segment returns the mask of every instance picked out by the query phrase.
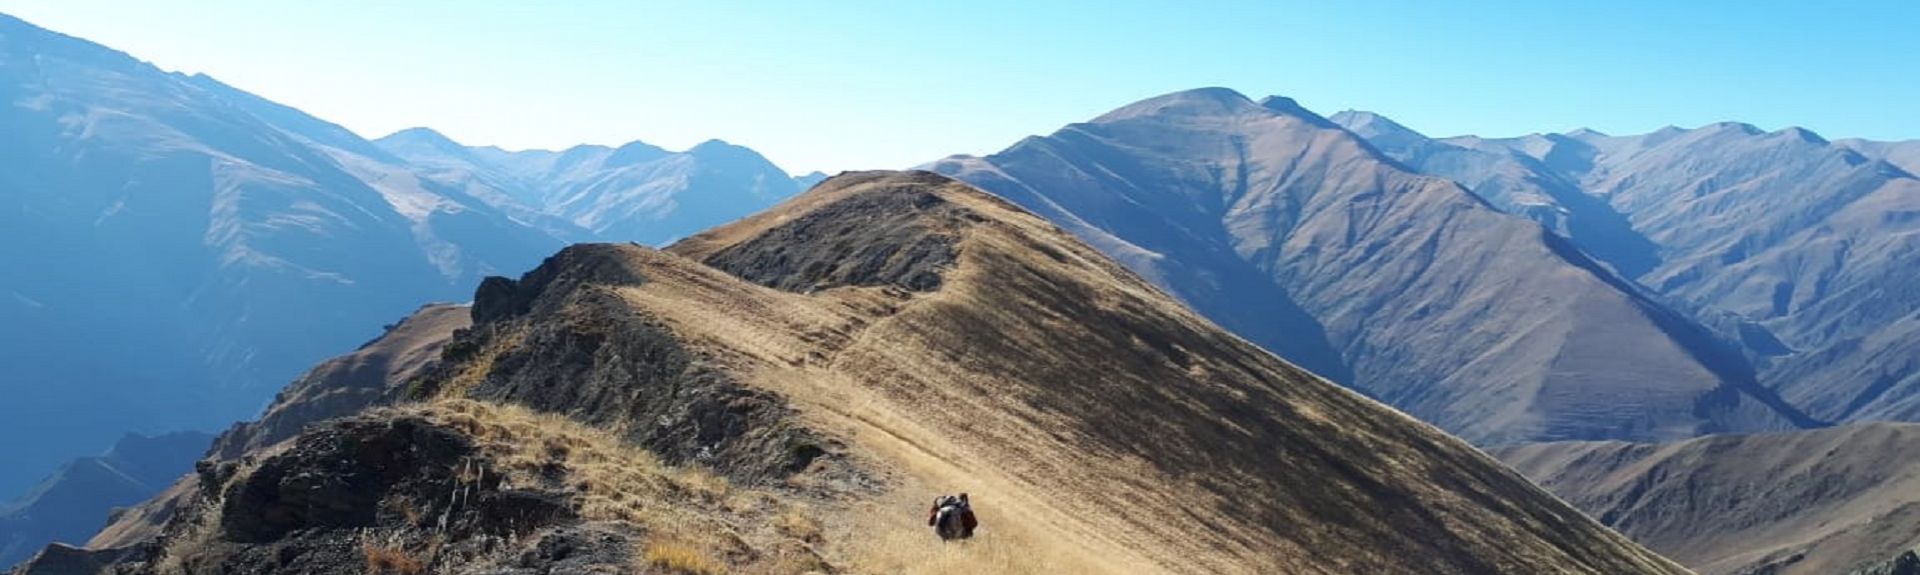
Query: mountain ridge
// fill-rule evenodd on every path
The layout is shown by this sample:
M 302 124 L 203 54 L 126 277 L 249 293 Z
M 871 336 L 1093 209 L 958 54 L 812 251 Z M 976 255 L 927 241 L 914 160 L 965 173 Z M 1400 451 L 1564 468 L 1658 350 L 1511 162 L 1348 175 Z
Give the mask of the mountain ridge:
M 1205 89 L 1150 98 L 983 158 L 957 157 L 935 163 L 934 169 L 988 189 L 1056 221 L 1236 332 L 1282 355 L 1479 443 L 1492 444 L 1546 437 L 1679 438 L 1712 431 L 1791 428 L 1815 424 L 1746 380 L 1741 360 L 1695 334 L 1687 320 L 1664 309 L 1545 230 L 1503 214 L 1455 182 L 1413 172 L 1327 119 L 1276 98 L 1266 107 L 1227 89 Z M 1574 343 L 1572 339 L 1622 329 L 1643 335 L 1607 334 L 1606 341 L 1662 342 L 1630 352 Z M 1635 354 L 1632 362 L 1596 358 L 1613 352 Z M 1239 306 L 1268 301 L 1276 308 L 1252 312 Z M 1617 372 L 1620 365 L 1636 366 L 1632 377 Z M 1462 270 L 1499 270 L 1497 278 Z M 1300 335 L 1319 333 L 1320 347 Z M 1619 403 L 1617 394 L 1636 398 L 1631 405 Z
M 414 401 L 315 426 L 255 461 L 205 464 L 199 480 L 230 494 L 224 507 L 183 510 L 153 542 L 123 549 L 46 552 L 46 562 L 83 554 L 140 573 L 156 565 L 247 567 L 285 560 L 310 570 L 365 567 L 353 537 L 395 550 L 425 568 L 639 568 L 637 549 L 657 549 L 664 536 L 727 570 L 793 559 L 822 571 L 941 572 L 959 567 L 1056 572 L 1351 572 L 1354 568 L 1437 572 L 1683 573 L 1679 567 L 1598 526 L 1468 446 L 1418 421 L 1312 376 L 1217 328 L 1061 229 L 995 196 L 933 173 L 845 173 L 767 212 L 689 238 L 662 251 L 631 244 L 586 244 L 566 248 L 520 279 L 490 278 L 475 291 L 471 328 L 457 332 L 422 375 L 384 385 Z M 440 471 L 378 476 L 374 469 L 444 469 L 464 452 L 482 473 L 512 478 L 518 494 L 478 480 L 470 496 L 523 512 L 516 543 L 490 551 L 477 536 L 499 525 L 479 508 L 447 508 Z M 972 492 L 984 533 L 967 545 L 944 546 L 923 531 L 922 496 L 956 486 Z M 341 494 L 339 511 L 279 513 L 317 465 L 364 488 Z M 638 485 L 636 475 L 687 491 L 662 493 L 667 508 L 616 502 L 584 454 L 619 461 L 619 485 Z M 403 513 L 374 513 L 399 501 L 454 518 L 437 545 Z M 700 471 L 727 477 L 715 499 L 765 497 L 766 504 L 718 507 L 698 500 Z M 815 527 L 785 532 L 757 514 L 791 505 Z M 563 545 L 580 551 L 563 559 L 538 550 Z M 469 443 L 476 432 L 520 440 Z M 557 484 L 527 473 L 538 468 L 567 479 Z M 718 540 L 702 534 L 721 527 L 735 534 Z M 419 448 L 382 448 L 403 437 Z M 864 533 L 872 545 L 841 538 Z

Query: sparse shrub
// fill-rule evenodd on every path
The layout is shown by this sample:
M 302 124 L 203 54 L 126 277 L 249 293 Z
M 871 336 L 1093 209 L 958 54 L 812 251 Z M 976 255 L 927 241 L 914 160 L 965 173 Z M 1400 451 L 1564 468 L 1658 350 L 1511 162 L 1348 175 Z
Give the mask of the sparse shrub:
M 378 543 L 368 538 L 363 538 L 361 546 L 366 559 L 366 572 L 370 575 L 418 575 L 426 572 L 426 564 L 399 546 L 389 546 Z
M 706 501 L 716 501 L 724 498 L 730 488 L 730 484 L 726 478 L 713 472 L 708 468 L 697 466 L 687 466 L 679 470 L 678 483 L 690 492 Z
M 773 518 L 772 523 L 780 532 L 796 539 L 810 543 L 819 543 L 824 540 L 822 526 L 801 508 L 795 507 L 785 510 Z
M 647 565 L 670 573 L 686 575 L 716 575 L 726 572 L 725 566 L 697 547 L 675 540 L 650 541 L 646 546 L 643 556 Z

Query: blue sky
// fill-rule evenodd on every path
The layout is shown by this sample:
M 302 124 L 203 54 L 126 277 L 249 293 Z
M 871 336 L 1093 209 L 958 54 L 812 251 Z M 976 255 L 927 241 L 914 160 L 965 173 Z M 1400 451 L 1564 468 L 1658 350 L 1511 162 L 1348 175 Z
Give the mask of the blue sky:
M 1589 127 L 1616 134 L 1739 119 L 1769 129 L 1803 125 L 1831 138 L 1920 139 L 1920 1 L 1847 2 L 1203 2 L 905 1 L 507 2 L 375 2 L 0 0 L 0 10 L 49 28 L 103 43 L 172 70 L 202 72 L 373 136 L 416 125 L 430 126 L 464 142 L 520 148 L 642 140 L 676 149 L 716 137 L 756 148 L 790 171 L 903 167 L 952 153 L 985 153 L 1141 98 L 1192 87 L 1224 85 L 1254 96 L 1285 94 L 1326 115 L 1347 108 L 1375 110 L 1431 135 L 1508 135 Z

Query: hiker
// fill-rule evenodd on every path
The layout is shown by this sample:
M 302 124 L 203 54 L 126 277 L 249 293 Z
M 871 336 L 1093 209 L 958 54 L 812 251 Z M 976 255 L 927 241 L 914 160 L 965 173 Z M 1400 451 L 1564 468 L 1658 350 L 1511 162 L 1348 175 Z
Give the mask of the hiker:
M 972 537 L 974 530 L 978 527 L 978 522 L 971 508 L 968 494 L 963 492 L 957 496 L 945 495 L 937 496 L 929 512 L 928 525 L 935 528 L 936 532 L 943 540 L 964 539 Z

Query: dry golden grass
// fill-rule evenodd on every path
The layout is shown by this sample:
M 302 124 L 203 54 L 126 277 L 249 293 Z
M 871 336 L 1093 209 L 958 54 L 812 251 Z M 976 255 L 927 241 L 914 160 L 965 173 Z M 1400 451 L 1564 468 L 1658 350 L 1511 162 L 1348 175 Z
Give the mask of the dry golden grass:
M 887 498 L 888 505 L 862 508 L 862 519 L 853 528 L 859 533 L 844 544 L 842 551 L 857 572 L 913 575 L 968 574 L 1048 574 L 1071 575 L 1105 573 L 1155 572 L 1159 569 L 1144 563 L 1129 564 L 1124 560 L 1104 562 L 1085 555 L 1085 549 L 1077 547 L 1070 536 L 1045 532 L 1046 526 L 1024 523 L 1012 509 L 1002 510 L 1001 504 L 976 508 L 983 514 L 981 530 L 971 539 L 944 543 L 924 524 L 924 502 L 901 494 Z
M 771 521 L 774 528 L 788 536 L 801 541 L 815 544 L 824 542 L 824 533 L 822 527 L 809 510 L 801 507 L 795 506 L 775 515 Z
M 703 549 L 677 540 L 668 539 L 664 540 L 652 540 L 647 543 L 641 556 L 646 567 L 653 567 L 672 574 L 691 575 L 716 575 L 727 572 L 726 566 L 711 556 Z

